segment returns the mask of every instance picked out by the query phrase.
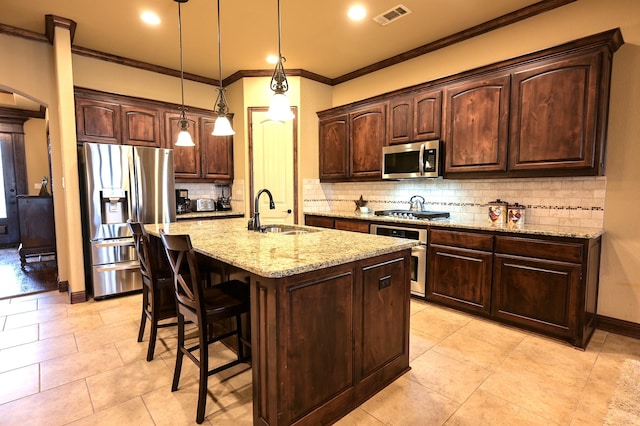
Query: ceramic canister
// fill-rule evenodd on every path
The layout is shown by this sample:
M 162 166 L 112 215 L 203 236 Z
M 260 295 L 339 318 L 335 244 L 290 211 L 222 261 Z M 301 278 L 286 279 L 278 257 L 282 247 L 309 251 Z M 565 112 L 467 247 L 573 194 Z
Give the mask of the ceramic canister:
M 525 215 L 526 207 L 517 203 L 508 206 L 507 221 L 508 228 L 521 229 L 524 227 L 525 219 Z
M 507 222 L 507 211 L 508 203 L 504 202 L 499 199 L 495 201 L 488 203 L 488 215 L 489 223 L 493 226 L 499 227 L 503 227 Z

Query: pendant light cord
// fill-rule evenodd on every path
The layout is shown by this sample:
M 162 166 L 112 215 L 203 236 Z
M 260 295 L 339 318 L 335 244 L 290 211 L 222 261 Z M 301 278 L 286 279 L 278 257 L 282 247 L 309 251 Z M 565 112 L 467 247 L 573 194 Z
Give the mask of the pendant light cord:
M 179 29 L 179 42 L 180 56 L 181 84 L 182 106 L 182 115 L 185 116 L 184 97 L 184 81 L 183 58 L 183 46 L 182 33 L 181 10 L 181 4 L 182 3 L 178 2 Z
M 218 29 L 217 27 L 218 33 L 218 48 L 219 70 L 219 85 L 221 92 L 223 89 L 222 74 L 221 51 L 221 29 L 220 6 L 220 0 L 218 0 L 217 3 L 217 11 Z
M 281 46 L 281 21 L 280 4 L 280 0 L 277 0 L 278 23 L 278 56 L 279 54 L 278 61 L 282 63 Z

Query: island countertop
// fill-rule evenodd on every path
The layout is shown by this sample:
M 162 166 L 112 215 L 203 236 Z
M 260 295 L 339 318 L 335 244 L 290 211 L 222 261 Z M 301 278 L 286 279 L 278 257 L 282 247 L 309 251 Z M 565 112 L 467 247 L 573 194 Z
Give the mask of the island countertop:
M 354 261 L 412 248 L 418 241 L 398 238 L 303 226 L 297 227 L 317 231 L 303 234 L 289 235 L 279 235 L 279 233 L 263 233 L 247 230 L 247 220 L 243 218 L 194 221 L 190 221 L 145 225 L 147 232 L 158 237 L 162 228 L 166 234 L 188 234 L 196 252 L 266 278 L 278 278 L 321 269 Z

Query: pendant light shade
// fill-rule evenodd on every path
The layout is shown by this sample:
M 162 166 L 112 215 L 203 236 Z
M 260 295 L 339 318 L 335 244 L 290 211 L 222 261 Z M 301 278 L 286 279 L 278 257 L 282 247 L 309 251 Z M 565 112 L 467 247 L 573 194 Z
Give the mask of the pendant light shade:
M 178 123 L 180 130 L 175 146 L 190 147 L 195 146 L 188 129 L 189 123 L 186 117 L 186 108 L 184 102 L 184 79 L 183 58 L 182 35 L 181 5 L 189 0 L 175 0 L 178 4 L 178 10 L 179 38 L 180 60 L 181 84 L 182 107 L 180 108 L 181 112 L 181 117 Z
M 292 120 L 294 116 L 289 103 L 286 93 L 288 90 L 288 83 L 283 64 L 286 60 L 281 53 L 281 29 L 280 6 L 280 0 L 277 0 L 278 24 L 278 61 L 275 67 L 273 75 L 271 80 L 270 87 L 274 94 L 270 103 L 269 109 L 266 115 L 266 119 L 274 121 L 285 121 Z
M 221 47 L 220 0 L 217 0 L 217 6 L 218 52 L 219 74 L 219 84 L 218 93 L 214 108 L 214 111 L 217 115 L 212 133 L 213 136 L 227 136 L 234 135 L 235 133 L 227 116 L 228 103 L 225 94 L 225 90 L 223 87 L 222 76 Z

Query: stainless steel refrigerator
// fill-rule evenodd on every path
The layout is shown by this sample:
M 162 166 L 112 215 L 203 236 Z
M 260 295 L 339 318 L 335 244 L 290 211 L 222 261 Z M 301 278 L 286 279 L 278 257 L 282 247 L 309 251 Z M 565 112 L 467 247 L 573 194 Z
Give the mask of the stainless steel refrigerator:
M 108 144 L 84 143 L 79 149 L 79 158 L 83 228 L 83 237 L 85 241 L 85 277 L 91 284 L 94 299 L 131 292 L 142 288 L 141 276 L 133 239 L 127 225 L 128 220 L 146 223 L 159 223 L 174 222 L 176 218 L 175 185 L 173 150 Z

